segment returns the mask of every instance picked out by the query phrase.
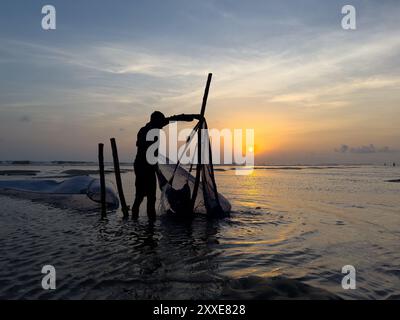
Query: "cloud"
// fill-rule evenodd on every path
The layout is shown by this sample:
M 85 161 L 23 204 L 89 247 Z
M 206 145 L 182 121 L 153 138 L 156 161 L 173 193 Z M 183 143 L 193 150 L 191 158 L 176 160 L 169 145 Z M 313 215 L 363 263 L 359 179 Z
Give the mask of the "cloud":
M 63 129 L 79 128 L 79 134 L 95 141 L 121 128 L 131 132 L 130 139 L 135 139 L 133 134 L 147 119 L 150 112 L 156 108 L 170 114 L 197 111 L 203 92 L 207 72 L 214 72 L 208 115 L 211 125 L 231 126 L 239 119 L 252 116 L 259 129 L 257 136 L 266 141 L 271 137 L 266 134 L 273 131 L 277 147 L 282 149 L 287 141 L 290 149 L 298 140 L 309 146 L 307 139 L 318 140 L 318 144 L 333 149 L 330 141 L 354 143 L 353 131 L 366 140 L 400 149 L 397 126 L 400 79 L 399 71 L 400 41 L 398 34 L 399 4 L 369 4 L 363 7 L 363 17 L 356 32 L 346 32 L 340 28 L 340 9 L 337 4 L 312 0 L 307 5 L 271 3 L 263 1 L 255 1 L 249 4 L 207 0 L 195 5 L 173 1 L 155 13 L 152 5 L 124 4 L 120 19 L 100 19 L 104 22 L 100 26 L 96 21 L 102 12 L 108 18 L 110 5 L 99 5 L 95 19 L 90 14 L 77 25 L 75 16 L 65 20 L 63 30 L 55 39 L 35 33 L 19 33 L 20 28 L 5 28 L 0 34 L 0 64 L 3 71 L 0 75 L 0 130 L 21 141 L 18 145 L 25 152 L 28 135 L 40 145 L 48 146 L 48 156 L 62 152 L 66 144 L 64 135 L 50 135 L 51 141 L 38 139 L 49 132 L 59 132 Z M 357 159 L 357 154 L 374 153 L 383 157 L 392 150 L 386 147 L 342 145 L 337 151 L 337 159 L 346 153 Z M 324 135 L 319 136 L 308 133 L 317 131 L 324 126 Z M 11 16 L 3 20 L 7 24 L 19 21 Z M 365 126 L 368 119 L 377 119 L 372 125 Z M 81 37 L 74 37 L 74 31 L 80 32 Z M 4 10 L 9 14 L 19 10 Z M 81 150 L 91 150 L 89 144 Z M 80 17 L 86 15 L 79 9 Z
M 391 150 L 388 146 L 380 147 L 376 147 L 376 146 L 372 144 L 359 146 L 360 147 L 351 147 L 345 144 L 338 148 L 335 148 L 335 152 L 342 153 L 349 153 L 362 154 L 383 153 L 389 153 L 398 152 L 395 150 Z

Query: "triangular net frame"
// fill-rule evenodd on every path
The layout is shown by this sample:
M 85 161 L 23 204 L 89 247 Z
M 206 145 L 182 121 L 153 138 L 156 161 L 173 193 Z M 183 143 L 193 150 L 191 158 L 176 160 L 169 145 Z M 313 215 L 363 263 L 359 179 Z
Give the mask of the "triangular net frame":
M 160 207 L 161 211 L 178 214 L 189 215 L 195 213 L 203 213 L 214 216 L 226 214 L 230 212 L 231 206 L 229 202 L 223 195 L 218 192 L 214 174 L 211 145 L 208 130 L 207 122 L 203 119 L 193 130 L 186 144 L 187 147 L 195 136 L 201 133 L 201 163 L 196 166 L 196 170 L 200 170 L 202 174 L 194 176 L 190 173 L 193 163 L 189 167 L 181 165 L 179 161 L 177 163 L 173 163 L 166 158 L 161 162 L 164 164 L 158 164 L 157 175 L 161 192 Z M 198 190 L 196 187 L 196 176 L 199 179 L 198 184 Z

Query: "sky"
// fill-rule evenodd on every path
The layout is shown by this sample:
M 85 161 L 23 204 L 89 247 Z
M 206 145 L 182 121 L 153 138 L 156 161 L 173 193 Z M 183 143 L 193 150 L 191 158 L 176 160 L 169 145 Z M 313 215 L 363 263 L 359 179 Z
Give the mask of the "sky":
M 147 121 L 153 111 L 158 110 L 168 115 L 199 112 L 207 74 L 212 71 L 213 77 L 206 114 L 209 127 L 220 129 L 255 129 L 256 164 L 378 163 L 400 161 L 400 2 L 396 0 L 369 1 L 267 0 L 225 0 L 103 1 L 99 0 L 67 1 L 52 0 L 44 1 L 2 0 L 0 6 L 0 160 L 27 160 L 40 161 L 63 160 L 97 160 L 97 143 L 106 143 L 106 159 L 110 160 L 109 137 L 117 138 L 121 161 L 133 161 L 137 132 Z M 357 30 L 344 30 L 341 26 L 342 6 L 352 4 L 357 12 Z M 42 6 L 50 4 L 56 8 L 57 29 L 46 31 L 41 28 Z

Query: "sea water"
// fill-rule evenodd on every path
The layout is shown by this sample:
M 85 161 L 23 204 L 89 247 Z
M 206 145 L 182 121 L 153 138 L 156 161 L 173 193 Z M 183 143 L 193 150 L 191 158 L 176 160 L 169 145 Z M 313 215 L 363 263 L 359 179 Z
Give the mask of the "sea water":
M 400 178 L 400 168 L 378 166 L 258 167 L 250 176 L 238 176 L 227 166 L 215 172 L 219 190 L 231 202 L 233 210 L 230 216 L 222 219 L 209 219 L 200 215 L 192 221 L 177 221 L 161 213 L 155 222 L 148 221 L 143 203 L 138 221 L 123 220 L 120 210 L 109 212 L 106 220 L 100 220 L 100 212 L 57 207 L 43 202 L 0 195 L 0 299 L 216 299 L 223 296 L 227 286 L 234 280 L 247 293 L 233 298 L 272 298 L 276 292 L 284 292 L 286 288 L 267 281 L 276 277 L 300 282 L 347 299 L 400 299 L 400 184 L 386 181 Z M 60 178 L 60 173 L 68 169 L 96 170 L 95 166 L 43 166 L 2 166 L 0 170 L 39 170 L 36 176 L 0 177 L 0 179 L 38 179 L 46 177 Z M 56 290 L 44 290 L 41 285 L 43 276 L 41 272 L 43 265 L 53 265 L 57 272 Z M 356 289 L 344 290 L 341 284 L 343 277 L 342 268 L 347 265 L 355 266 L 356 274 Z M 134 193 L 134 175 L 131 170 L 122 175 L 126 199 L 132 204 Z M 106 178 L 112 181 L 114 176 L 110 174 Z

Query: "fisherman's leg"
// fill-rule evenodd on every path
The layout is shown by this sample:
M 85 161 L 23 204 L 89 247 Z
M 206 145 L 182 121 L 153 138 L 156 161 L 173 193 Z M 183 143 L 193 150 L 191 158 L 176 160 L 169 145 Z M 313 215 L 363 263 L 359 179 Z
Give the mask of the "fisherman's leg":
M 155 207 L 156 199 L 155 197 L 147 197 L 147 213 L 149 218 L 154 219 L 156 218 L 156 211 Z
M 155 172 L 149 172 L 148 179 L 147 200 L 147 213 L 149 218 L 154 219 L 155 219 L 156 215 L 156 211 L 155 207 L 156 201 L 156 189 L 157 185 Z
M 143 176 L 143 170 L 140 166 L 135 164 L 134 166 L 135 176 L 135 186 L 136 190 L 134 204 L 133 202 L 132 209 L 132 217 L 138 217 L 139 213 L 140 206 L 143 201 L 146 194 L 146 177 Z
M 135 199 L 134 203 L 132 207 L 132 217 L 137 217 L 139 216 L 139 212 L 140 206 L 144 199 L 144 196 L 141 194 L 136 193 Z

